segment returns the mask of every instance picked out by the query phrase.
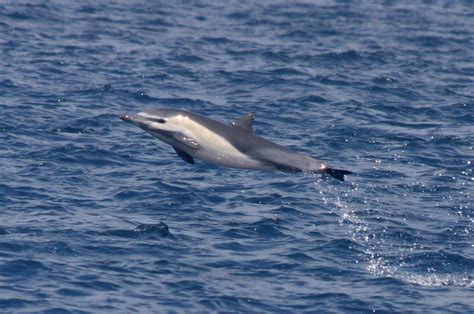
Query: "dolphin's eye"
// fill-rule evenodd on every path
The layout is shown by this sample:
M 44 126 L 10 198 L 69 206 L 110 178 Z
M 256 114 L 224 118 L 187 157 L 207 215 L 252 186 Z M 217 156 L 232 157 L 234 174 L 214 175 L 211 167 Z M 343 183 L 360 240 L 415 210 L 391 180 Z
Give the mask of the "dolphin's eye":
M 166 120 L 162 118 L 149 118 L 150 121 L 157 122 L 162 124 L 166 123 Z

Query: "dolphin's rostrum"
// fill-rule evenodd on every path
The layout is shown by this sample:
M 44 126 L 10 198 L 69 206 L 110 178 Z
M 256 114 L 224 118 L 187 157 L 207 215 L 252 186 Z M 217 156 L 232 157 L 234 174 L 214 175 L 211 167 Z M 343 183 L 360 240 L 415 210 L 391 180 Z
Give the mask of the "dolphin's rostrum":
M 352 173 L 350 171 L 331 168 L 323 162 L 302 154 L 293 151 L 257 136 L 253 131 L 252 126 L 256 114 L 250 113 L 239 118 L 228 125 L 209 118 L 183 110 L 162 108 L 147 110 L 134 115 L 124 115 L 120 117 L 122 120 L 131 122 L 152 135 L 172 146 L 178 155 L 186 162 L 194 165 L 194 159 L 199 159 L 211 163 L 236 168 L 260 170 L 267 170 L 274 169 L 287 172 L 299 172 L 326 173 L 340 180 L 344 180 L 344 175 Z

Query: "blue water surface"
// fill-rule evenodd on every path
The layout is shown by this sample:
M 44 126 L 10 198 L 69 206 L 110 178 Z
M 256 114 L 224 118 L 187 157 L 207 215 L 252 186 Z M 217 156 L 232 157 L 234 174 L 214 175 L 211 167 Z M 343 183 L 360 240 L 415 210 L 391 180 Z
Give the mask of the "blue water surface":
M 473 169 L 474 145 L 474 6 L 472 1 L 364 2 L 322 0 L 304 1 L 1 1 L 0 15 L 0 312 L 330 312 L 445 312 L 459 313 L 474 312 Z M 121 115 L 152 107 L 182 108 L 226 122 L 249 112 L 257 112 L 256 134 L 355 173 L 344 182 L 312 175 L 230 169 L 202 163 L 186 164 L 171 148 L 117 117 Z

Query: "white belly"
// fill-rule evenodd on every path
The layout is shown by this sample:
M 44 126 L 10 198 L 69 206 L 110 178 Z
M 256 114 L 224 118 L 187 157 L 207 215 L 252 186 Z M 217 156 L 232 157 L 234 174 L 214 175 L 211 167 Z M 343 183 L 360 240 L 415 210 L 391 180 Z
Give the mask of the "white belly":
M 180 122 L 186 126 L 186 135 L 195 140 L 204 149 L 200 150 L 187 149 L 186 152 L 196 159 L 200 159 L 204 161 L 229 167 L 249 169 L 266 169 L 267 167 L 263 164 L 253 159 L 242 153 L 224 138 L 190 119 L 186 117 L 182 117 Z
M 200 144 L 205 148 L 199 151 L 189 152 L 194 158 L 202 160 L 211 163 L 225 166 L 230 167 L 248 169 L 266 169 L 267 167 L 263 164 L 258 161 L 254 160 L 239 152 L 235 153 L 235 148 L 228 150 L 226 148 L 213 146 L 204 145 Z

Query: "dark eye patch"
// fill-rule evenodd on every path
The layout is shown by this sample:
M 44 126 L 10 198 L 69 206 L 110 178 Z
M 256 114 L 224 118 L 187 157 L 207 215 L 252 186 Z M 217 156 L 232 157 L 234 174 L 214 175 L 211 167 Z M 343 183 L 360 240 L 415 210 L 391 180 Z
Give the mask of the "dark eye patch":
M 162 124 L 166 123 L 166 120 L 162 118 L 149 118 L 150 121 L 157 122 Z

